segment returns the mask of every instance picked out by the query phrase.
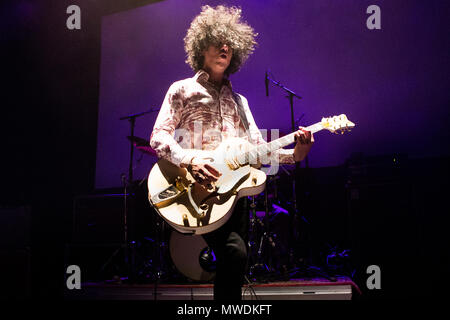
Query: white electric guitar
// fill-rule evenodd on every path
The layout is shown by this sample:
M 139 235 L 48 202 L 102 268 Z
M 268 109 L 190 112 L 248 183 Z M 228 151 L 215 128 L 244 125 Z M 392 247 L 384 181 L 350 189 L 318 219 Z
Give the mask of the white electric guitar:
M 213 151 L 200 151 L 200 157 L 207 161 L 222 174 L 216 182 L 206 187 L 196 182 L 187 170 L 179 167 L 164 159 L 160 159 L 152 168 L 148 178 L 149 201 L 163 219 L 176 230 L 182 233 L 203 234 L 211 232 L 222 226 L 229 218 L 238 199 L 242 197 L 256 195 L 265 189 L 266 173 L 253 167 L 264 157 L 273 152 L 294 142 L 296 131 L 281 138 L 256 146 L 251 145 L 243 138 L 232 138 L 223 142 Z M 321 119 L 323 120 L 304 129 L 315 133 L 324 129 L 334 133 L 342 133 L 356 126 L 343 115 Z

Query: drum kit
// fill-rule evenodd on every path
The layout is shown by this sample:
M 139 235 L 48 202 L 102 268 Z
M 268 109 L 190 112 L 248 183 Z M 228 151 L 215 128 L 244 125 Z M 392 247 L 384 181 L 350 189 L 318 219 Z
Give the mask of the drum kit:
M 292 268 L 294 248 L 290 244 L 293 240 L 289 238 L 292 233 L 286 231 L 292 228 L 292 191 L 289 187 L 289 180 L 293 178 L 293 170 L 288 166 L 283 166 L 278 175 L 268 175 L 265 192 L 257 196 L 248 197 L 249 211 L 248 271 L 247 277 L 255 281 L 263 281 L 270 278 L 282 277 Z M 146 260 L 152 263 L 148 264 L 145 272 L 152 273 L 148 278 L 154 281 L 168 280 L 179 277 L 180 273 L 187 281 L 209 282 L 215 277 L 215 259 L 214 252 L 208 246 L 202 236 L 182 234 L 174 230 L 154 212 L 156 229 L 154 235 L 154 239 L 145 238 L 154 246 Z M 152 157 L 157 157 L 156 152 L 151 148 L 148 140 L 133 136 L 126 137 L 138 151 Z M 142 269 L 138 271 L 139 275 L 143 273 Z

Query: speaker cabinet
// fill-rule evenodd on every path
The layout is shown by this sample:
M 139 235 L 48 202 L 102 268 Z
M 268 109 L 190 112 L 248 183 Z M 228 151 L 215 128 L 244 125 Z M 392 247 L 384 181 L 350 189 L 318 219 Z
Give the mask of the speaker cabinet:
M 3 277 L 0 293 L 0 299 L 26 299 L 30 297 L 31 293 L 31 253 L 30 244 L 31 232 L 30 228 L 31 222 L 31 211 L 30 207 L 24 206 L 19 207 L 0 207 L 0 273 Z
M 79 196 L 74 199 L 72 244 L 97 244 L 122 243 L 124 240 L 125 199 L 124 194 L 102 194 L 98 195 L 93 195 Z

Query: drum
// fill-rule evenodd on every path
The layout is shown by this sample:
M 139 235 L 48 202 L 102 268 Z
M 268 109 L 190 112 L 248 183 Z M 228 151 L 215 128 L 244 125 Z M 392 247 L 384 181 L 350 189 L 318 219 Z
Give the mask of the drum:
M 189 235 L 180 233 L 177 231 L 173 230 L 170 237 L 170 243 L 169 245 L 171 258 L 178 271 L 191 280 L 200 281 L 209 281 L 213 279 L 215 275 L 215 260 L 214 253 L 209 248 L 202 236 L 198 235 Z

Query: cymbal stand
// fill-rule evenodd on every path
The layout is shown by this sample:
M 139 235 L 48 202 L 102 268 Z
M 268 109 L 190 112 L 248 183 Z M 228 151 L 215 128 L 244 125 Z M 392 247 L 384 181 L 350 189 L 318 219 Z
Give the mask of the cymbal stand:
M 136 270 L 135 266 L 136 260 L 136 241 L 129 241 L 129 215 L 133 208 L 133 197 L 134 193 L 133 178 L 133 163 L 134 147 L 133 143 L 136 118 L 158 110 L 159 109 L 151 109 L 146 111 L 122 117 L 118 120 L 128 120 L 130 124 L 131 137 L 130 142 L 130 155 L 129 162 L 128 179 L 122 174 L 122 179 L 124 190 L 124 214 L 123 218 L 124 226 L 123 244 L 122 247 L 124 250 L 124 258 L 127 268 L 128 282 L 134 283 L 136 279 Z
M 271 248 L 275 248 L 275 240 L 273 234 L 270 230 L 270 217 L 269 212 L 270 214 L 269 205 L 269 196 L 268 198 L 269 190 L 267 182 L 266 185 L 264 193 L 264 206 L 265 210 L 264 221 L 263 227 L 264 231 L 263 235 L 265 239 L 268 243 L 269 248 L 268 253 L 268 259 L 269 271 L 273 271 L 273 258 L 271 252 L 272 252 Z M 268 180 L 272 181 L 273 177 L 272 179 L 269 175 Z
M 251 252 L 250 256 L 253 264 L 251 265 L 249 270 L 251 279 L 259 278 L 263 280 L 262 276 L 267 275 L 274 271 L 271 251 L 276 245 L 273 234 L 269 229 L 270 218 L 269 213 L 269 205 L 268 190 L 267 185 L 264 194 L 264 202 L 265 214 L 262 220 L 256 215 L 256 209 L 255 196 L 252 197 L 252 202 L 249 207 L 252 209 L 251 230 Z
M 255 196 L 251 196 L 251 202 L 249 206 L 250 208 L 251 215 L 250 220 L 248 245 L 249 251 L 248 257 L 249 265 L 254 263 L 255 257 L 256 234 L 256 209 Z M 252 267 L 251 265 L 249 269 L 249 270 L 251 276 L 252 271 Z
M 156 224 L 157 230 L 157 251 L 156 249 L 157 262 L 155 270 L 156 280 L 160 281 L 166 277 L 168 273 L 164 255 L 167 251 L 167 244 L 165 240 L 166 228 L 166 224 L 164 220 L 158 216 Z
M 168 276 L 167 268 L 164 262 L 165 261 L 164 257 L 165 249 L 167 245 L 164 238 L 165 232 L 165 222 L 157 215 L 156 225 L 157 231 L 156 229 L 157 242 L 156 253 L 154 257 L 154 260 L 156 255 L 157 264 L 153 264 L 153 272 L 154 290 L 153 294 L 154 296 L 154 300 L 157 300 L 158 292 L 157 288 L 164 278 Z
M 252 196 L 250 206 L 251 214 L 250 231 L 249 244 L 250 254 L 248 255 L 249 261 L 249 275 L 252 280 L 262 272 L 260 272 L 264 265 L 261 258 L 262 243 L 263 237 L 258 240 L 259 231 L 257 227 L 263 225 L 259 219 L 256 214 L 256 209 L 255 196 Z

